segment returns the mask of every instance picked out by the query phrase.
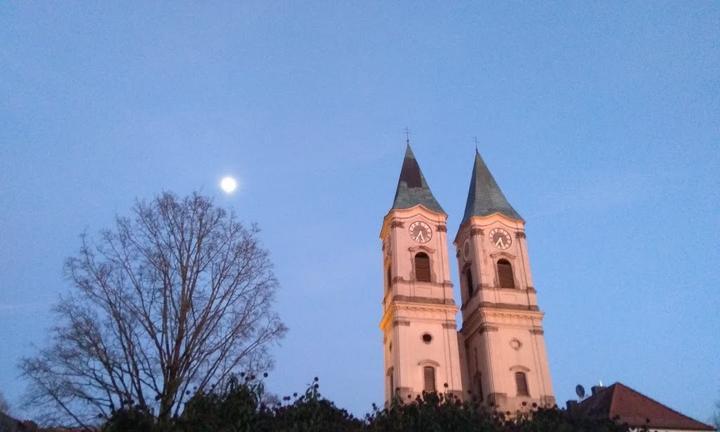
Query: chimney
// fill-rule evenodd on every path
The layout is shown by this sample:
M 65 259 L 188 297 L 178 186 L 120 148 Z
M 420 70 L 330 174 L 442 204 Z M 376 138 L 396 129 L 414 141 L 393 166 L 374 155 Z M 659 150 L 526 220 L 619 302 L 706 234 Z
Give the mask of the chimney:
M 600 385 L 596 385 L 591 387 L 591 392 L 592 396 L 594 396 L 604 388 L 604 387 Z

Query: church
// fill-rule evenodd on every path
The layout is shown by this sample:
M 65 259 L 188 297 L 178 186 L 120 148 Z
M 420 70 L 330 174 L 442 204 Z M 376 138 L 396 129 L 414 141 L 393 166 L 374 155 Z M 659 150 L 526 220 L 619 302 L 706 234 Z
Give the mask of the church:
M 383 336 L 385 391 L 386 403 L 393 399 L 408 400 L 427 392 L 451 393 L 463 399 L 475 398 L 483 404 L 504 412 L 526 411 L 534 407 L 549 407 L 555 404 L 544 339 L 543 320 L 532 278 L 523 219 L 508 201 L 480 155 L 476 151 L 464 215 L 454 239 L 454 254 L 447 248 L 447 214 L 433 195 L 408 142 L 392 207 L 384 217 L 381 232 L 384 283 L 383 310 L 380 326 Z M 460 279 L 460 305 L 456 305 L 450 269 L 453 254 Z M 456 317 L 459 308 L 462 321 L 459 332 Z

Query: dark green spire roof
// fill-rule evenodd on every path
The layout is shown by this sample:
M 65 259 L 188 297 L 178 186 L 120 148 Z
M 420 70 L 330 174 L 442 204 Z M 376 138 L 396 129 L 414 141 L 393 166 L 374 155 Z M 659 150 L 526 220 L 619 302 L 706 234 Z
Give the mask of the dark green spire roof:
M 399 209 L 411 208 L 419 204 L 430 210 L 445 213 L 433 195 L 421 171 L 408 142 L 392 208 Z
M 464 216 L 461 224 L 464 223 L 473 216 L 484 216 L 496 213 L 500 213 L 512 218 L 522 220 L 522 218 L 509 203 L 501 190 L 478 152 L 476 151 L 471 181 L 466 204 Z

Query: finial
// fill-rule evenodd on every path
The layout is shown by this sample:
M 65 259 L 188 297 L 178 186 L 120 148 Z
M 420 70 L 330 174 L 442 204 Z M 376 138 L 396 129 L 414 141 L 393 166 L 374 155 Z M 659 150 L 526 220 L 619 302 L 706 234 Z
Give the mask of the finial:
M 407 126 L 404 131 L 405 131 L 406 139 L 406 144 L 409 145 L 410 143 L 409 138 L 410 134 L 409 129 Z
M 476 135 L 475 137 L 473 137 L 474 140 L 476 153 L 478 153 L 478 140 Z

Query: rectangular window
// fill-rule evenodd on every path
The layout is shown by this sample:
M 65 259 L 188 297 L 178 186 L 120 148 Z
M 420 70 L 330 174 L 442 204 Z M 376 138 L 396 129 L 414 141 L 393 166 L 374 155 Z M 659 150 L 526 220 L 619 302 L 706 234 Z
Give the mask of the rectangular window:
M 477 372 L 475 376 L 475 380 L 477 396 L 479 402 L 483 402 L 484 400 L 484 395 L 482 383 L 482 376 L 480 372 Z
M 499 283 L 501 288 L 515 288 L 512 266 L 510 262 L 504 259 L 502 259 L 497 262 L 497 268 Z
M 415 257 L 415 272 L 416 280 L 420 282 L 431 282 L 430 260 L 427 254 L 420 252 Z
M 435 368 L 431 366 L 424 366 L 424 391 L 429 393 L 436 392 L 435 379 Z
M 529 396 L 529 392 L 528 387 L 526 375 L 524 372 L 515 372 L 515 376 L 517 391 L 517 396 Z
M 390 368 L 388 372 L 389 380 L 389 400 L 393 399 L 394 395 L 395 395 L 394 380 L 394 372 L 393 368 Z

